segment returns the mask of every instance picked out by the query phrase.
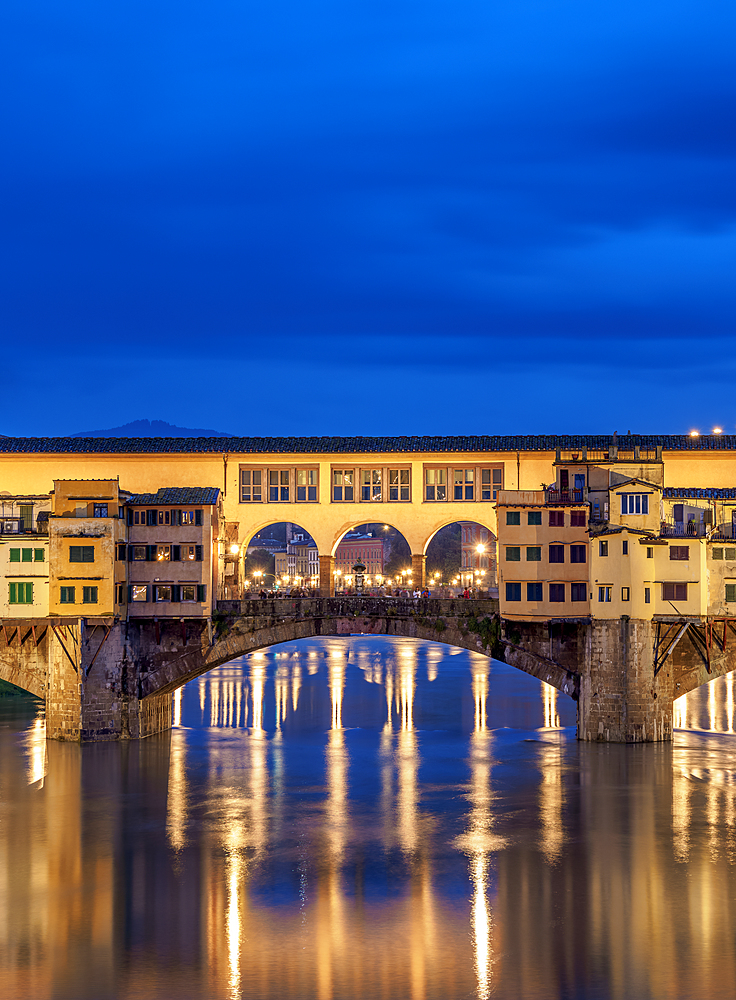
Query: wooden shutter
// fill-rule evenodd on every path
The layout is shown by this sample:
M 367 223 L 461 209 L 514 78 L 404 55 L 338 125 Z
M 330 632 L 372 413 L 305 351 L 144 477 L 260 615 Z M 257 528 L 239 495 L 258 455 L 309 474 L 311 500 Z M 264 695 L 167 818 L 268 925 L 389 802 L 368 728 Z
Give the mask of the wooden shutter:
M 206 585 L 197 585 L 197 600 L 201 603 L 206 601 Z
M 203 561 L 203 547 L 200 545 L 195 545 L 195 561 Z
M 181 549 L 180 545 L 172 545 L 171 552 L 171 557 L 172 561 L 181 561 L 180 553 Z M 181 515 L 181 512 L 178 513 Z
M 146 561 L 156 561 L 157 555 L 157 545 L 147 545 L 146 548 Z
M 176 585 L 172 585 L 172 602 L 180 602 L 181 599 L 180 594 L 180 585 L 174 584 Z
M 202 510 L 198 508 L 195 512 L 195 526 L 202 526 Z
M 134 556 L 134 546 L 129 544 L 128 549 L 128 561 L 132 563 Z
M 158 511 L 154 509 L 147 511 L 147 526 L 156 526 L 158 523 Z

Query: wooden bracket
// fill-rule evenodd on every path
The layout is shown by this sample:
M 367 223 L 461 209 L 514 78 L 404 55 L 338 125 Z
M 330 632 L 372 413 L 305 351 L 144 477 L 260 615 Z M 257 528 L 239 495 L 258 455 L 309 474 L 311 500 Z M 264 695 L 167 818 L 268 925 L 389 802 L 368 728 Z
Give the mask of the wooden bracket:
M 77 665 L 74 659 L 70 655 L 58 631 L 57 630 L 57 626 L 53 623 L 51 623 L 51 627 L 53 630 L 67 658 L 72 665 L 76 673 L 78 673 Z

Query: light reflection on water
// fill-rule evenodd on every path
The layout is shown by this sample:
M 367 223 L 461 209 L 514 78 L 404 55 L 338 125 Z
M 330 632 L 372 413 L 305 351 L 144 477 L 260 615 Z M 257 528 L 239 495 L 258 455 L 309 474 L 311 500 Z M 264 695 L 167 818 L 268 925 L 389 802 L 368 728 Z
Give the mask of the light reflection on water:
M 191 683 L 175 696 L 173 732 L 135 744 L 77 747 L 46 742 L 43 720 L 33 708 L 0 710 L 0 978 L 1 996 L 45 998 L 337 998 L 650 997 L 732 996 L 736 990 L 736 871 L 736 748 L 733 677 L 722 678 L 676 703 L 676 743 L 631 747 L 578 744 L 574 738 L 574 704 L 552 688 L 477 654 L 409 640 L 354 638 L 296 642 L 234 662 Z

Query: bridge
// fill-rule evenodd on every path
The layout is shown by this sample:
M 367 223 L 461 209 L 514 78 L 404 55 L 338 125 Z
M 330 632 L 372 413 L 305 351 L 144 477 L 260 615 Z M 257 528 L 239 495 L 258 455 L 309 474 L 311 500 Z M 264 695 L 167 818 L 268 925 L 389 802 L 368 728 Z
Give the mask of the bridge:
M 388 635 L 442 642 L 499 659 L 545 682 L 578 702 L 578 739 L 628 743 L 671 740 L 674 699 L 736 667 L 736 621 L 673 618 L 650 621 L 620 619 L 601 621 L 587 618 L 548 622 L 506 621 L 499 617 L 497 600 L 346 597 L 338 598 L 221 601 L 210 620 L 137 619 L 128 621 L 111 618 L 4 620 L 0 625 L 0 678 L 45 700 L 48 737 L 81 742 L 141 738 L 170 728 L 172 691 L 209 670 L 245 654 L 277 644 L 315 636 Z

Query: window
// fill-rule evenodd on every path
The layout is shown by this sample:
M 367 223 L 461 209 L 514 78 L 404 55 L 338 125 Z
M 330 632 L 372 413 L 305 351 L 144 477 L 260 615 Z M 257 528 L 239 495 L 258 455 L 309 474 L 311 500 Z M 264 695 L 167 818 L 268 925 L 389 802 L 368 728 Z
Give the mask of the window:
M 196 600 L 196 589 L 195 585 L 185 584 L 180 586 L 181 601 L 191 602 Z
M 447 470 L 442 468 L 440 469 L 425 469 L 425 500 L 430 501 L 447 501 Z
M 45 551 L 42 547 L 38 549 L 34 549 L 34 562 L 45 562 Z
M 565 554 L 564 545 L 549 545 L 549 563 L 564 563 L 564 556 Z
M 154 585 L 154 600 L 157 602 L 170 602 L 172 598 L 172 587 L 169 585 Z
M 731 584 L 727 583 L 725 586 L 725 601 L 729 603 L 736 602 L 736 583 Z
M 604 603 L 610 603 L 612 599 L 612 586 L 599 586 L 598 590 L 599 594 L 598 598 L 599 602 Z
M 318 493 L 317 489 L 318 483 L 317 477 L 319 472 L 315 469 L 296 469 L 297 502 L 316 502 L 318 499 Z
M 549 526 L 564 527 L 564 511 L 549 511 Z
M 551 603 L 561 603 L 565 601 L 565 583 L 549 584 L 549 599 Z
M 670 546 L 669 555 L 670 553 L 670 560 L 679 561 L 688 561 L 689 557 L 689 546 Z
M 145 585 L 132 585 L 130 589 L 130 600 L 133 602 L 146 602 L 148 599 L 148 587 Z
M 333 488 L 332 493 L 332 498 L 333 502 L 352 502 L 354 499 L 354 471 L 352 470 L 333 470 L 332 477 Z
M 33 604 L 33 583 L 18 582 L 9 584 L 9 604 Z
M 653 547 L 649 546 L 651 547 L 647 547 L 646 556 L 648 558 L 653 558 Z
M 382 490 L 382 469 L 366 469 L 361 471 L 361 500 L 369 502 L 379 502 L 383 499 Z
M 506 582 L 506 601 L 521 601 L 521 583 Z
M 645 604 L 651 603 L 651 591 L 649 587 L 644 587 L 644 600 Z
M 599 556 L 603 557 L 607 557 L 608 553 L 608 541 L 599 541 Z
M 630 599 L 630 588 L 626 587 L 622 587 L 622 598 L 621 598 L 623 602 L 628 602 Z
M 454 500 L 474 500 L 474 469 L 470 468 L 464 469 L 454 469 L 453 473 L 454 491 L 453 496 Z
M 506 524 L 513 526 L 520 526 L 520 511 L 507 511 L 506 516 Z
M 724 551 L 722 547 L 714 547 L 711 551 L 711 558 L 714 560 L 723 560 L 723 551 Z
M 628 514 L 648 514 L 648 504 L 649 494 L 620 494 L 621 500 L 621 513 L 625 515 Z
M 526 557 L 527 561 L 534 561 L 538 562 L 541 561 L 541 546 L 528 546 L 526 550 Z
M 33 562 L 33 550 L 29 548 L 23 548 L 21 551 L 21 562 Z
M 543 584 L 540 582 L 534 582 L 530 583 L 527 583 L 527 601 L 531 601 L 538 602 L 543 600 Z
M 570 515 L 571 520 L 570 521 L 571 527 L 586 527 L 586 511 L 572 511 Z
M 586 562 L 586 558 L 587 546 L 583 545 L 570 545 L 570 562 L 580 564 Z
M 171 545 L 161 545 L 157 546 L 157 550 L 156 557 L 157 561 L 171 561 Z
M 192 525 L 195 523 L 194 510 L 181 510 L 181 519 L 180 523 L 183 525 Z
M 180 553 L 181 561 L 202 561 L 202 545 L 180 545 Z
M 18 528 L 19 531 L 33 531 L 33 504 L 19 504 L 19 515 L 22 521 Z
M 736 548 L 725 548 L 724 552 L 724 556 L 725 560 L 732 560 L 730 561 L 736 560 Z
M 171 512 L 168 510 L 164 511 L 162 510 L 158 512 L 158 521 L 159 525 L 168 525 L 171 523 L 173 523 L 171 519 Z
M 75 604 L 75 587 L 60 587 L 60 603 L 65 604 Z
M 574 583 L 571 583 L 571 602 L 578 602 L 585 601 L 586 599 L 587 584 L 583 582 L 578 582 Z
M 85 586 L 83 589 L 83 603 L 88 604 L 94 604 L 98 603 L 98 590 L 97 586 Z
M 507 545 L 506 550 L 506 562 L 515 561 L 520 561 L 520 547 L 516 546 L 512 547 Z
M 269 470 L 268 475 L 268 498 L 269 502 L 289 502 L 290 498 L 289 470 Z
M 143 545 L 130 546 L 129 548 L 130 557 L 131 561 L 146 561 L 148 557 L 148 546 Z
M 125 561 L 127 554 L 127 548 L 125 544 L 116 544 L 116 561 Z
M 627 555 L 629 554 L 628 549 L 628 540 L 623 540 L 622 543 L 622 555 Z
M 241 470 L 241 489 L 240 502 L 262 502 L 262 470 Z
M 492 471 L 496 472 L 501 470 L 482 469 L 480 473 L 481 493 L 480 499 L 483 501 L 489 501 L 495 497 L 492 489 L 491 475 Z
M 667 601 L 687 601 L 687 583 L 663 583 L 663 599 Z
M 388 469 L 389 483 L 389 501 L 410 501 L 410 469 Z
M 542 511 L 531 511 L 527 513 L 528 525 L 537 525 L 541 526 L 542 522 Z
M 90 563 L 94 562 L 94 546 L 70 546 L 69 562 L 81 562 Z
M 121 604 L 125 603 L 124 598 L 124 584 L 117 584 L 117 594 L 116 603 Z
M 9 551 L 9 562 L 21 562 L 21 550 L 18 548 L 11 548 Z
M 108 518 L 108 503 L 95 503 L 93 507 L 93 516 L 96 518 Z

